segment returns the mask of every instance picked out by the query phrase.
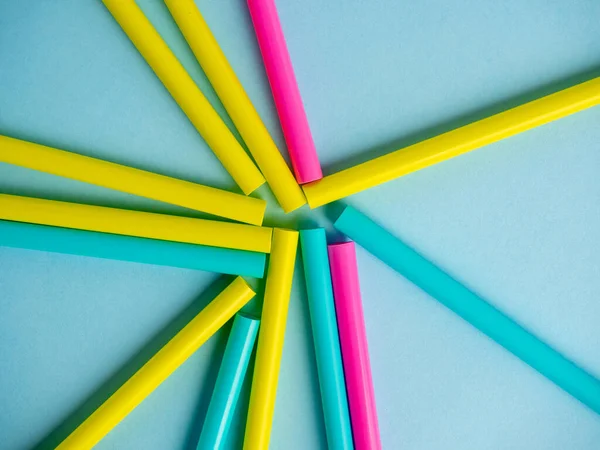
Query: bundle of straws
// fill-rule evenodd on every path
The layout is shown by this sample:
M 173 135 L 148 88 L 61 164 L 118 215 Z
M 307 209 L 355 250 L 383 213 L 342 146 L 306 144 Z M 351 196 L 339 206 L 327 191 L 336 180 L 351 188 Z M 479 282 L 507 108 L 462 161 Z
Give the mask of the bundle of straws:
M 198 219 L 0 194 L 0 245 L 188 268 L 237 275 L 231 283 L 58 446 L 60 450 L 92 448 L 220 328 L 234 318 L 197 449 L 218 449 L 223 447 L 256 342 L 256 354 L 244 441 L 245 450 L 265 450 L 269 444 L 298 240 L 301 244 L 327 439 L 330 449 L 380 450 L 381 445 L 362 306 L 354 241 L 596 412 L 600 414 L 600 381 L 580 368 L 360 212 L 348 205 L 333 226 L 351 241 L 328 244 L 324 228 L 294 230 L 262 226 L 267 202 L 248 196 L 266 181 L 286 214 L 307 204 L 315 208 L 579 111 L 600 104 L 600 78 L 596 78 L 347 169 L 323 176 L 273 0 L 248 0 L 248 5 L 292 164 L 290 170 L 204 20 L 193 0 L 164 0 L 173 17 L 250 152 L 246 152 L 133 0 L 103 0 L 104 4 L 241 189 L 245 196 L 9 137 L 0 136 L 0 161 L 181 206 L 230 220 L 226 221 Z M 263 310 L 260 319 L 238 312 L 256 294 L 242 277 L 265 278 Z

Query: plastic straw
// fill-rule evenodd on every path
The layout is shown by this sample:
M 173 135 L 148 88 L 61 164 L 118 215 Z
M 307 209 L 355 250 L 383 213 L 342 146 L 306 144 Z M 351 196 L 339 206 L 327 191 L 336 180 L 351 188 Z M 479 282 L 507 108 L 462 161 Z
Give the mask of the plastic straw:
M 0 161 L 124 192 L 204 212 L 226 218 L 256 225 L 261 225 L 267 204 L 264 200 L 254 198 L 157 174 L 41 145 L 0 135 Z
M 225 448 L 226 440 L 232 421 L 233 416 L 244 380 L 254 345 L 259 326 L 259 320 L 238 314 L 235 318 L 221 364 L 214 389 L 202 429 L 197 448 L 199 450 L 211 449 L 218 450 Z
M 279 203 L 285 212 L 290 212 L 307 203 L 303 193 L 261 119 L 204 19 L 193 0 L 164 0 L 167 6 L 209 80 L 243 139 Z
M 378 258 L 502 346 L 535 369 L 597 413 L 600 413 L 600 381 L 547 345 L 500 311 L 420 255 L 393 235 L 364 215 L 351 207 L 347 207 L 335 223 L 335 227 Z
M 332 280 L 346 383 L 354 441 L 354 445 L 357 450 L 381 450 L 381 445 L 375 398 L 372 379 L 366 331 L 360 291 L 354 242 L 346 242 L 328 246 Z
M 162 383 L 241 308 L 253 297 L 254 293 L 242 278 L 238 277 L 178 333 L 80 425 L 58 446 L 56 450 L 83 450 L 90 449 L 95 445 Z
M 284 339 L 288 309 L 293 277 L 298 237 L 298 232 L 276 228 L 273 232 L 272 252 L 269 259 L 260 329 L 250 398 L 243 450 L 263 450 L 268 449 L 269 445 Z
M 172 241 L 268 253 L 270 250 L 272 229 L 250 225 L 223 222 L 144 212 L 41 199 L 0 194 L 0 219 L 78 229 Z
M 275 4 L 274 0 L 248 0 L 248 5 L 258 42 L 273 95 L 274 100 L 296 177 L 301 184 L 317 180 L 322 178 L 322 172 L 296 80 Z
M 0 246 L 43 251 L 100 258 L 207 271 L 219 273 L 263 278 L 266 256 L 262 253 L 244 251 L 214 247 L 94 232 L 0 220 Z
M 325 230 L 321 228 L 300 231 L 300 236 L 304 269 L 305 275 L 317 366 L 327 439 L 329 448 L 341 450 L 353 450 L 352 431 L 349 414 L 345 380 L 340 347 L 340 342 L 334 302 Z
M 310 207 L 315 208 L 384 183 L 405 175 L 534 128 L 600 104 L 600 78 L 594 79 L 459 128 L 325 177 L 320 181 L 303 187 Z
M 133 0 L 103 0 L 104 4 L 181 108 L 191 122 L 245 194 L 251 193 L 265 182 L 264 178 L 248 155 L 174 55 L 158 33 Z

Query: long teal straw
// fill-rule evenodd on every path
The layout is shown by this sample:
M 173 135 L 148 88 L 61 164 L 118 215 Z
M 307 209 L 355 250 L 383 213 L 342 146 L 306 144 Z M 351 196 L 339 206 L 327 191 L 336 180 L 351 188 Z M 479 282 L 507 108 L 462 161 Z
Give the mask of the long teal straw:
M 247 370 L 259 327 L 259 320 L 242 315 L 236 314 L 220 367 L 197 447 L 198 450 L 219 450 L 224 448 L 229 429 L 231 425 L 233 416 Z
M 333 226 L 433 297 L 552 381 L 600 415 L 600 381 L 544 343 L 501 312 L 420 255 L 362 213 L 351 207 L 346 208 Z
M 354 449 L 347 396 L 333 294 L 325 231 L 321 228 L 300 231 L 300 236 L 308 299 L 314 342 L 317 366 L 328 445 L 330 449 L 341 450 L 349 450 Z
M 266 256 L 261 253 L 191 244 L 71 229 L 10 221 L 0 221 L 0 246 L 20 248 L 92 257 L 175 267 L 262 278 L 264 274 Z

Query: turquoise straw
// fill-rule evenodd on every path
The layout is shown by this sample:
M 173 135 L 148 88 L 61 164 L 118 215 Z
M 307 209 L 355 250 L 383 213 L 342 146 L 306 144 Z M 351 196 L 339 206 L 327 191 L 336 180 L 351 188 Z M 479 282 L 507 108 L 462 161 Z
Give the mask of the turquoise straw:
M 20 248 L 92 257 L 208 271 L 220 273 L 262 278 L 264 274 L 266 256 L 260 253 L 183 243 L 95 232 L 1 220 L 0 225 L 0 246 Z
M 226 438 L 232 422 L 233 415 L 243 383 L 256 338 L 260 321 L 237 313 L 234 321 L 220 367 L 197 447 L 198 450 L 219 450 L 225 448 Z
M 310 314 L 312 326 L 317 366 L 328 445 L 330 449 L 341 450 L 350 450 L 354 448 L 350 421 L 348 404 L 336 317 L 325 231 L 321 228 L 301 230 L 300 235 Z
M 366 216 L 351 207 L 347 207 L 333 225 L 340 231 L 467 321 L 593 410 L 600 415 L 600 381 L 544 343 L 501 312 L 420 255 Z

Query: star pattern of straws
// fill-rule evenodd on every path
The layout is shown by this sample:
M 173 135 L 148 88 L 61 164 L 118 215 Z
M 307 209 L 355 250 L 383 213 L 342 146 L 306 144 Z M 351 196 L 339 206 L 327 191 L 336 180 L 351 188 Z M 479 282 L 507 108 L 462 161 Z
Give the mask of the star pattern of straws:
M 104 4 L 239 187 L 243 195 L 0 135 L 0 161 L 196 210 L 225 220 L 209 220 L 0 194 L 0 245 L 208 271 L 236 276 L 224 290 L 58 445 L 60 450 L 92 448 L 231 318 L 233 322 L 198 444 L 198 450 L 223 448 L 253 352 L 256 352 L 244 440 L 244 450 L 268 450 L 297 248 L 300 240 L 328 446 L 333 449 L 381 450 L 377 413 L 362 306 L 355 249 L 359 245 L 594 411 L 600 414 L 600 381 L 539 339 L 401 241 L 389 231 L 349 205 L 332 225 L 348 240 L 329 244 L 324 228 L 290 229 L 263 226 L 267 201 L 249 195 L 266 182 L 285 214 L 308 204 L 313 209 L 585 109 L 600 104 L 600 77 L 590 80 L 325 177 L 323 175 L 273 0 L 248 0 L 248 6 L 293 169 L 289 168 L 228 62 L 193 0 L 164 0 L 168 8 L 239 133 L 248 152 L 229 129 L 133 0 L 103 0 Z M 239 311 L 257 294 L 242 277 L 264 279 L 263 311 L 258 318 Z

